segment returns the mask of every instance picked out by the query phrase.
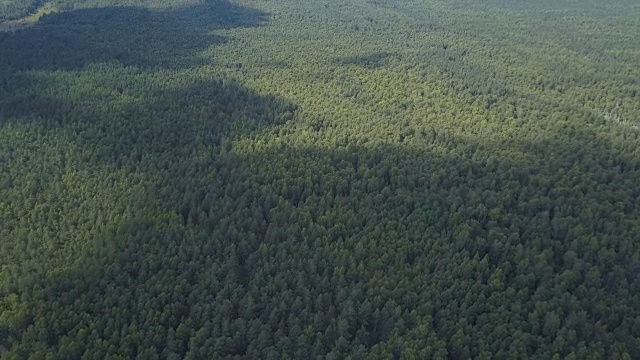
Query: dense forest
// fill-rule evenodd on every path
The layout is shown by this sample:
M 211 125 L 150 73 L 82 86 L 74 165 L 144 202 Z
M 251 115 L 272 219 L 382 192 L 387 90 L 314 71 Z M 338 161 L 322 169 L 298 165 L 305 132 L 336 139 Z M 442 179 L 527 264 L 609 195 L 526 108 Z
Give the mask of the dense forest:
M 640 359 L 640 38 L 640 4 L 633 0 L 398 0 L 50 0 L 56 12 L 44 15 L 33 25 L 0 33 L 0 359 Z M 27 17 L 45 3 L 38 0 L 0 0 L 0 22 Z

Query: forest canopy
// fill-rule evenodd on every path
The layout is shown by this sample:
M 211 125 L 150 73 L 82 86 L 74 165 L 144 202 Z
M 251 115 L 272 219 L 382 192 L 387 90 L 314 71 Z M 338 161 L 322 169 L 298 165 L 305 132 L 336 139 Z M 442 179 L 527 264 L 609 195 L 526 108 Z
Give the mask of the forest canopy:
M 635 1 L 403 0 L 279 0 L 50 0 L 0 0 L 0 55 L 0 359 L 517 359 L 640 359 L 640 71 L 640 7 Z M 31 22 L 19 22 L 45 6 L 56 10 Z M 17 20 L 20 27 L 2 28 Z

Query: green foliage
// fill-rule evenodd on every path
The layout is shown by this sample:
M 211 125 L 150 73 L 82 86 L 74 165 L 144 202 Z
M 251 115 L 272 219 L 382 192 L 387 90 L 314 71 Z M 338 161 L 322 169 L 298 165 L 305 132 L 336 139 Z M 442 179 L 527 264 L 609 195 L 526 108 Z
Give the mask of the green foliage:
M 44 0 L 0 0 L 0 22 L 6 20 L 10 20 L 22 18 L 36 11 L 37 8 L 41 6 L 44 2 Z
M 55 1 L 62 12 L 45 15 L 34 27 L 0 35 L 0 351 L 2 358 L 279 359 L 387 359 L 640 358 L 640 243 L 640 155 L 638 122 L 640 109 L 640 43 L 630 29 L 638 25 L 640 8 L 625 0 L 606 3 L 561 1 L 323 1 L 136 1 Z

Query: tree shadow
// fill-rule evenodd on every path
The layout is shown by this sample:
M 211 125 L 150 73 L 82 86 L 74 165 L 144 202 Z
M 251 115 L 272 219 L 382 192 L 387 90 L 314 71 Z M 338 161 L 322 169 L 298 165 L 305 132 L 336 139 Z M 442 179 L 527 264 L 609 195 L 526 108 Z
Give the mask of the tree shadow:
M 224 41 L 223 37 L 214 34 L 214 30 L 263 26 L 267 19 L 266 13 L 224 0 L 206 0 L 202 4 L 176 9 L 151 9 L 130 6 L 81 9 L 49 14 L 42 17 L 36 26 L 13 33 L 0 33 L 0 66 L 16 70 L 33 70 L 79 69 L 90 63 L 114 61 L 127 65 L 176 69 L 196 66 L 202 63 L 197 52 Z

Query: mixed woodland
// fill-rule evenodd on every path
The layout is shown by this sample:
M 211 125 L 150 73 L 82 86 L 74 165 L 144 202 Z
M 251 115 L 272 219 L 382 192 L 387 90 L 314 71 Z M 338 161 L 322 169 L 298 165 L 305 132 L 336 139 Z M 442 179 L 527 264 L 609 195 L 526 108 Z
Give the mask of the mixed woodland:
M 58 11 L 43 15 L 35 24 L 0 33 L 0 359 L 640 359 L 640 66 L 640 4 L 631 0 L 483 0 L 51 0 L 47 4 Z M 0 23 L 27 17 L 46 4 L 40 0 L 0 0 Z

